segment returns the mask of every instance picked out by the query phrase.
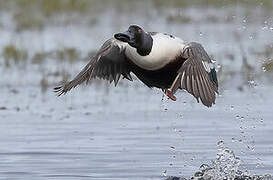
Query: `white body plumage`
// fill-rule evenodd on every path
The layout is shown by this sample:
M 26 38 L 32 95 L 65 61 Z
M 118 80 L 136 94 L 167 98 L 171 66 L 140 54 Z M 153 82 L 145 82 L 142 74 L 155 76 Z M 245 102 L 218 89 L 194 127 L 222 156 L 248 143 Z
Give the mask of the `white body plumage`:
M 185 45 L 185 42 L 179 38 L 171 35 L 160 33 L 158 33 L 150 37 L 154 38 L 153 39 L 153 44 L 152 49 L 149 55 L 145 56 L 142 56 L 138 54 L 136 49 L 128 45 L 125 48 L 125 52 L 126 56 L 130 58 L 135 64 L 144 69 L 149 70 L 157 70 L 163 67 L 167 64 L 176 59 L 176 57 L 180 55 Z

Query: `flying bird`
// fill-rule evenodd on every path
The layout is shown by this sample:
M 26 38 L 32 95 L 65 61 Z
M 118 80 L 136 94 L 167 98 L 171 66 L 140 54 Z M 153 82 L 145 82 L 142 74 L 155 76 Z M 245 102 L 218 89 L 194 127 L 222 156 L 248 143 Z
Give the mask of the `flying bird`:
M 116 34 L 105 42 L 95 55 L 91 59 L 88 63 L 73 80 L 62 85 L 54 88 L 54 90 L 59 96 L 66 93 L 78 85 L 84 82 L 88 83 L 91 79 L 96 78 L 104 79 L 117 84 L 120 78 L 126 79 L 132 81 L 131 73 L 135 74 L 137 78 L 150 88 L 154 87 L 159 88 L 173 101 L 177 99 L 174 95 L 178 89 L 182 89 L 193 95 L 197 100 L 197 102 L 201 101 L 205 106 L 210 107 L 215 104 L 216 94 L 218 91 L 218 85 L 217 76 L 214 63 L 200 44 L 195 42 L 186 42 L 179 38 L 169 34 L 156 32 L 145 32 L 139 25 L 131 25 L 126 32 Z

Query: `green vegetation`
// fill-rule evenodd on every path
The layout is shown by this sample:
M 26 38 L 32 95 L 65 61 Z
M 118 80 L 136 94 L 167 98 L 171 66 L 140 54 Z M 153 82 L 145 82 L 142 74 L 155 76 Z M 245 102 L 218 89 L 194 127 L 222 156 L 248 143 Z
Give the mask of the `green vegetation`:
M 5 65 L 8 66 L 10 66 L 12 62 L 16 64 L 17 64 L 22 61 L 26 61 L 28 57 L 28 52 L 24 49 L 20 49 L 12 45 L 8 45 L 4 47 L 3 52 L 3 56 L 5 61 Z
M 167 16 L 167 22 L 172 23 L 172 22 L 177 23 L 177 22 L 180 23 L 188 23 L 192 21 L 192 20 L 191 18 L 187 16 L 183 16 L 179 14 L 177 15 L 171 15 Z
M 96 19 L 92 16 L 88 15 L 82 17 L 82 14 L 90 14 L 99 11 L 99 6 L 102 6 L 102 2 L 101 4 L 100 1 L 92 0 L 10 0 L 8 1 L 4 0 L 0 0 L 0 10 L 8 10 L 13 14 L 13 19 L 16 24 L 16 31 L 30 30 L 28 29 L 42 30 L 46 23 L 50 23 L 54 21 L 58 15 L 64 14 L 73 13 L 79 14 L 79 17 L 87 18 L 87 25 L 93 26 L 92 25 L 96 24 Z M 62 19 L 60 23 L 65 23 L 69 22 L 69 16 L 66 16 L 66 18 Z
M 43 52 L 37 52 L 37 54 L 36 52 L 32 58 L 32 63 L 35 64 L 41 64 L 43 61 L 44 63 L 44 61 L 50 54 L 51 53 Z
M 53 15 L 57 13 L 76 12 L 81 12 L 79 13 L 85 12 L 91 8 L 94 5 L 95 1 L 93 0 L 11 0 L 15 6 L 19 7 L 23 9 L 34 10 L 34 9 L 39 10 L 39 12 L 47 16 L 49 16 Z
M 190 0 L 152 0 L 148 1 L 142 0 L 75 0 L 6 0 L 0 0 L 0 10 L 6 11 L 10 11 L 16 24 L 16 30 L 20 31 L 32 29 L 39 30 L 43 29 L 46 25 L 51 23 L 66 24 L 72 21 L 77 23 L 79 21 L 83 22 L 87 25 L 92 26 L 97 24 L 97 17 L 107 9 L 110 7 L 120 11 L 126 10 L 130 11 L 132 7 L 139 3 L 148 3 L 156 10 L 162 11 L 167 8 L 185 8 L 189 6 L 208 7 L 223 7 L 239 5 L 250 7 L 259 7 L 271 10 L 273 6 L 272 0 L 262 0 L 264 1 L 256 0 Z M 169 15 L 166 19 L 171 22 L 176 21 L 174 22 L 186 23 L 191 21 L 191 17 L 186 16 Z M 60 16 L 63 18 L 55 18 L 64 14 L 69 14 L 78 15 L 77 19 L 70 16 Z M 208 19 L 209 21 L 214 22 L 218 20 L 218 16 L 213 16 Z
M 62 12 L 69 12 L 74 11 L 82 13 L 82 12 L 86 12 L 92 2 L 93 1 L 87 0 L 40 0 L 42 10 L 45 15 L 49 16 L 57 12 L 59 13 Z
M 80 59 L 79 52 L 74 48 L 64 48 L 61 50 L 57 50 L 56 53 L 56 58 L 60 60 L 67 60 L 71 62 L 75 61 L 76 60 Z
M 37 52 L 31 57 L 29 57 L 29 54 L 27 50 L 23 48 L 19 48 L 11 44 L 5 46 L 2 51 L 2 55 L 4 60 L 4 64 L 8 67 L 13 63 L 14 64 L 27 63 L 28 58 L 32 64 L 40 64 L 44 63 L 46 59 L 53 59 L 57 61 L 65 61 L 72 62 L 83 59 L 77 49 L 71 47 L 67 48 L 63 48 L 58 50 L 47 52 Z M 89 60 L 89 54 L 87 59 Z
M 36 16 L 30 13 L 20 12 L 13 14 L 13 19 L 16 24 L 16 29 L 17 31 L 21 31 L 27 29 L 33 29 L 42 30 L 44 26 L 43 19 L 42 17 Z
M 215 7 L 230 6 L 239 5 L 256 6 L 260 6 L 266 8 L 271 8 L 273 4 L 272 0 L 265 0 L 261 1 L 253 0 L 167 0 L 169 1 L 163 0 L 153 0 L 153 3 L 157 8 L 169 6 L 173 7 L 177 7 L 181 8 L 191 6 L 196 6 L 209 7 L 207 6 Z

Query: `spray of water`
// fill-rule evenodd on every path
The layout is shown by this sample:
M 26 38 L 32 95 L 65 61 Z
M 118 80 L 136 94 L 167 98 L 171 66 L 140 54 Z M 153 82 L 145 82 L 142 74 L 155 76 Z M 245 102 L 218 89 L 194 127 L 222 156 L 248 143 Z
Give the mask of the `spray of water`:
M 219 141 L 217 144 L 218 148 L 218 152 L 216 156 L 216 159 L 212 161 L 211 165 L 206 164 L 202 164 L 199 169 L 190 179 L 193 180 L 273 180 L 272 175 L 267 174 L 262 176 L 256 175 L 250 175 L 249 173 L 239 170 L 240 166 L 242 162 L 239 157 L 237 157 L 233 151 L 227 147 L 226 146 L 223 141 Z M 170 177 L 165 180 L 186 180 L 186 178 L 180 177 Z

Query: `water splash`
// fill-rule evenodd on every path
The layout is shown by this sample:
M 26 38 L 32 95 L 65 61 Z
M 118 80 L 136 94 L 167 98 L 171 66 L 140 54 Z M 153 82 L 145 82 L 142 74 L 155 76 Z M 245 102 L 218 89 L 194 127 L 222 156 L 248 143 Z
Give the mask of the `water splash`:
M 240 158 L 236 156 L 234 152 L 225 145 L 223 141 L 219 141 L 217 144 L 218 148 L 218 152 L 216 156 L 216 159 L 212 161 L 211 165 L 206 164 L 202 164 L 199 169 L 190 179 L 191 180 L 273 180 L 272 175 L 267 174 L 262 176 L 256 175 L 251 175 L 246 171 L 244 172 L 239 169 L 242 162 Z M 169 177 L 165 180 L 186 180 L 186 178 L 182 177 Z
M 238 176 L 242 175 L 240 171 L 238 170 L 241 163 L 241 162 L 240 158 L 236 157 L 234 152 L 225 146 L 224 141 L 220 141 L 217 143 L 218 147 L 218 152 L 214 161 L 212 161 L 212 165 L 211 166 L 206 164 L 201 165 L 198 174 L 203 176 L 202 177 L 205 179 L 235 179 L 236 176 Z

